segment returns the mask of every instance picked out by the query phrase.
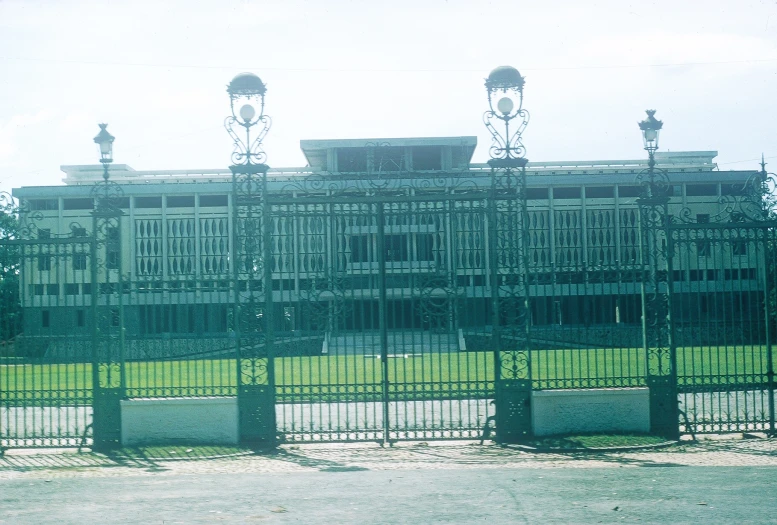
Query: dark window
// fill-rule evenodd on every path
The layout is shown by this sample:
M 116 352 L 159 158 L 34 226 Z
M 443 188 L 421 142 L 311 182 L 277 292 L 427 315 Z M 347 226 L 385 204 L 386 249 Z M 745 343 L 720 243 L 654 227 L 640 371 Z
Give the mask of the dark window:
M 119 311 L 117 308 L 113 308 L 112 310 L 111 308 L 111 326 L 116 327 L 120 326 L 120 320 Z
M 111 199 L 111 204 L 116 207 L 123 209 L 129 209 L 130 205 L 129 197 L 115 197 Z
M 76 238 L 80 238 L 87 237 L 87 232 L 86 228 L 77 226 L 72 226 L 71 229 L 71 237 Z
M 41 324 L 42 328 L 49 328 L 50 326 L 50 311 L 46 310 L 42 310 L 41 313 Z
M 614 186 L 592 186 L 585 188 L 586 198 L 614 198 Z
M 33 199 L 29 201 L 30 209 L 34 211 L 58 210 L 58 199 Z
M 553 187 L 552 190 L 554 199 L 579 199 L 581 194 L 581 187 Z
M 51 255 L 38 255 L 38 267 L 39 271 L 51 271 Z
M 732 254 L 735 256 L 743 256 L 747 255 L 748 251 L 748 245 L 746 241 L 737 241 L 732 244 Z
M 384 235 L 384 251 L 385 261 L 390 262 L 400 262 L 408 260 L 408 256 L 407 235 Z
M 338 171 L 344 173 L 363 172 L 367 172 L 367 161 L 366 150 L 363 148 L 339 148 L 337 152 Z
M 73 270 L 87 270 L 87 258 L 86 254 L 82 253 L 77 253 L 73 255 Z
M 79 327 L 84 327 L 85 325 L 85 311 L 83 310 L 76 310 L 76 326 Z
M 704 223 L 709 223 L 710 221 L 710 215 L 708 214 L 697 214 L 696 217 L 696 222 L 701 224 Z
M 392 172 L 401 171 L 404 167 L 404 148 L 384 146 L 375 148 L 373 152 L 373 170 L 379 172 Z
M 721 195 L 726 196 L 741 196 L 746 194 L 747 188 L 747 182 L 737 182 L 735 183 L 727 183 L 721 184 Z
M 696 241 L 697 253 L 698 257 L 709 257 L 711 254 L 711 245 L 709 241 L 705 240 Z
M 64 286 L 64 291 L 65 295 L 78 295 L 79 284 L 67 283 Z
M 51 237 L 51 233 L 50 229 L 39 229 L 38 232 L 38 239 L 50 239 Z
M 44 295 L 44 285 L 40 284 L 35 284 L 37 285 L 31 285 L 31 292 L 33 295 L 40 296 Z
M 135 197 L 135 208 L 146 209 L 154 209 L 162 207 L 162 197 Z
M 369 237 L 366 235 L 357 235 L 351 237 L 351 261 L 355 263 L 358 262 L 369 262 Z
M 83 284 L 82 285 L 82 289 L 83 295 L 91 295 L 92 291 L 91 283 L 85 283 Z
M 109 269 L 119 269 L 119 253 L 117 249 L 109 249 L 106 254 L 106 267 Z
M 417 249 L 417 261 L 433 261 L 434 259 L 433 249 L 434 241 L 434 236 L 431 234 L 417 234 L 416 238 L 417 242 L 416 251 Z
M 200 207 L 219 207 L 228 205 L 228 199 L 227 195 L 199 195 L 199 203 Z
M 620 198 L 640 197 L 642 191 L 640 186 L 618 186 L 618 194 Z
M 442 170 L 441 159 L 441 148 L 437 146 L 424 146 L 422 147 L 416 147 L 412 149 L 413 163 L 413 168 L 415 171 L 438 170 Z
M 46 295 L 53 296 L 57 296 L 59 293 L 59 285 L 57 284 L 50 284 L 46 285 Z
M 548 188 L 527 188 L 526 193 L 527 199 L 533 199 L 537 200 L 542 199 L 548 199 Z
M 70 199 L 64 199 L 63 204 L 63 210 L 80 210 L 93 209 L 93 198 L 72 198 Z
M 717 185 L 713 184 L 686 184 L 686 196 L 690 197 L 701 196 L 717 196 Z
M 189 208 L 194 207 L 194 196 L 167 196 L 167 206 L 170 207 Z

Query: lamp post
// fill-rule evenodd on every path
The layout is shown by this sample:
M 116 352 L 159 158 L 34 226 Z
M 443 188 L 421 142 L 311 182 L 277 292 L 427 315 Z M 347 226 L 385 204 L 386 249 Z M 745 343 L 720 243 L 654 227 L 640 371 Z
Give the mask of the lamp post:
M 646 110 L 647 118 L 638 124 L 642 134 L 644 148 L 648 153 L 648 167 L 636 177 L 641 186 L 641 194 L 637 200 L 640 212 L 640 225 L 645 272 L 641 288 L 642 303 L 643 339 L 647 369 L 647 384 L 649 388 L 650 422 L 652 432 L 674 439 L 679 435 L 678 419 L 679 409 L 677 393 L 676 355 L 672 334 L 671 310 L 672 306 L 672 290 L 669 278 L 672 274 L 673 245 L 669 227 L 669 177 L 665 170 L 656 167 L 655 155 L 659 144 L 659 135 L 664 123 L 655 118 L 656 110 Z
M 123 195 L 122 187 L 109 179 L 109 167 L 113 160 L 113 143 L 116 138 L 108 132 L 106 123 L 99 123 L 100 130 L 93 140 L 99 146 L 100 162 L 103 167 L 103 180 L 96 183 L 90 191 L 95 204 L 92 214 L 92 236 L 90 254 L 92 347 L 93 415 L 93 447 L 97 450 L 118 447 L 121 441 L 120 414 L 120 401 L 124 396 L 125 377 L 124 360 L 124 323 L 123 294 L 115 291 L 122 289 L 121 218 L 120 199 Z
M 262 141 L 272 124 L 269 116 L 264 113 L 266 86 L 259 77 L 251 73 L 241 73 L 234 77 L 227 87 L 230 103 L 231 115 L 225 120 L 225 127 L 235 143 L 232 158 L 232 218 L 233 244 L 230 263 L 233 274 L 234 328 L 238 384 L 239 430 L 241 442 L 274 445 L 276 437 L 275 412 L 273 302 L 271 256 L 271 220 L 267 194 L 267 174 L 266 155 L 262 148 Z
M 530 335 L 528 285 L 528 216 L 526 196 L 526 152 L 522 142 L 522 134 L 529 122 L 529 114 L 523 107 L 523 91 L 526 79 L 512 66 L 502 66 L 492 70 L 485 82 L 489 108 L 484 115 L 484 124 L 492 136 L 492 144 L 490 148 L 491 188 L 488 209 L 489 286 L 491 291 L 492 334 L 491 343 L 494 350 L 496 392 L 496 439 L 500 442 L 519 442 L 532 434 L 531 417 Z
M 99 146 L 100 160 L 103 167 L 103 178 L 106 182 L 109 177 L 109 165 L 113 162 L 112 151 L 113 143 L 115 139 L 107 130 L 107 123 L 99 123 L 100 131 L 97 136 L 94 137 L 94 142 Z

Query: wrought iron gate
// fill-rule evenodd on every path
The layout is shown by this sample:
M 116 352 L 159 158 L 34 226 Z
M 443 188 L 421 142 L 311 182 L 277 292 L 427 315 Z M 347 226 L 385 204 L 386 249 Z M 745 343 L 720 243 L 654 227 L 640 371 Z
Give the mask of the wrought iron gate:
M 681 407 L 686 414 L 680 421 L 682 430 L 689 432 L 722 432 L 773 431 L 775 422 L 774 365 L 773 343 L 774 335 L 774 268 L 775 226 L 772 222 L 727 222 L 673 224 L 670 228 L 671 277 L 673 293 L 673 321 Z
M 273 201 L 271 237 L 274 306 L 276 319 L 275 361 L 278 431 L 281 440 L 356 440 L 441 439 L 478 436 L 493 407 L 493 354 L 484 342 L 489 303 L 486 294 L 466 294 L 467 290 L 482 289 L 488 279 L 485 228 L 486 205 L 482 195 L 477 198 L 405 197 L 308 199 Z

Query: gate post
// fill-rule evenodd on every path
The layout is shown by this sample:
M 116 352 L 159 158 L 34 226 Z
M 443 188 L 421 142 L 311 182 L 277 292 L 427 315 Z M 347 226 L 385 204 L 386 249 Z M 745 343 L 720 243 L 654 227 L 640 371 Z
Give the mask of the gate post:
M 531 411 L 531 373 L 529 327 L 530 323 L 528 293 L 528 255 L 527 250 L 528 230 L 526 194 L 525 149 L 521 140 L 522 133 L 528 123 L 529 114 L 522 106 L 525 80 L 515 68 L 502 65 L 491 72 L 485 82 L 490 109 L 484 113 L 484 124 L 492 136 L 492 145 L 490 149 L 491 189 L 489 200 L 488 241 L 490 267 L 489 272 L 490 281 L 496 405 L 496 439 L 500 442 L 517 442 L 533 435 Z
M 648 118 L 639 124 L 644 136 L 645 148 L 649 154 L 648 169 L 636 176 L 641 188 L 638 200 L 642 255 L 642 270 L 641 283 L 643 346 L 646 364 L 646 381 L 649 388 L 650 418 L 651 432 L 672 439 L 679 438 L 679 408 L 676 363 L 676 351 L 673 338 L 671 287 L 673 250 L 668 203 L 669 178 L 664 170 L 656 168 L 654 155 L 658 145 L 658 135 L 663 123 L 654 118 L 655 110 L 647 110 Z
M 94 140 L 101 146 L 103 170 L 103 180 L 92 188 L 91 193 L 94 203 L 94 210 L 92 214 L 92 233 L 90 254 L 91 286 L 93 422 L 93 450 L 106 450 L 119 447 L 121 443 L 121 413 L 120 400 L 125 397 L 123 313 L 121 219 L 120 199 L 124 193 L 119 185 L 109 180 L 109 165 L 112 161 L 112 147 L 113 137 L 106 131 L 107 124 L 100 124 L 101 131 Z
M 271 125 L 270 117 L 263 113 L 266 87 L 256 74 L 244 73 L 236 76 L 228 85 L 232 115 L 226 118 L 225 127 L 236 145 L 232 157 L 232 202 L 233 212 L 232 231 L 233 313 L 233 328 L 235 336 L 235 347 L 239 436 L 241 442 L 261 446 L 276 446 L 275 384 L 274 375 L 274 313 L 272 275 L 272 221 L 270 205 L 267 201 L 267 174 L 266 155 L 262 148 L 262 140 Z M 243 128 L 246 137 L 240 137 L 234 128 L 237 124 Z M 257 135 L 252 138 L 251 129 L 257 125 Z

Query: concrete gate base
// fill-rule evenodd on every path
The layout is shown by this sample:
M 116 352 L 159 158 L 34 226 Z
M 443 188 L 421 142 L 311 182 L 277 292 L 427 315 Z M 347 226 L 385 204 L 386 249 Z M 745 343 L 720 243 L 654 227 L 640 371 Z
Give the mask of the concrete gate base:
M 646 433 L 650 431 L 650 404 L 648 388 L 607 388 L 605 389 L 581 389 L 533 391 L 531 395 L 532 413 L 532 427 L 535 436 L 543 436 L 574 433 L 616 432 L 627 432 Z

